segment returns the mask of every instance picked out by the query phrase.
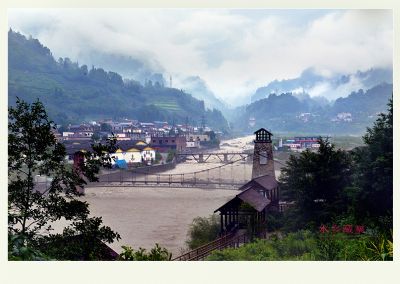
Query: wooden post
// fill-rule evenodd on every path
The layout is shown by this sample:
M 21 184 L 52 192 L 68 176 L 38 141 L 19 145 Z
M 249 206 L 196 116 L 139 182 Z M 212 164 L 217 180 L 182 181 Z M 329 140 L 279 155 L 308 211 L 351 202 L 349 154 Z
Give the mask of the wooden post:
M 226 211 L 225 213 L 225 215 L 224 220 L 225 218 L 224 222 L 225 228 L 224 227 L 225 231 L 226 231 L 228 223 L 228 215 Z
M 223 215 L 222 214 L 224 213 L 220 212 L 220 235 L 222 235 L 223 229 Z

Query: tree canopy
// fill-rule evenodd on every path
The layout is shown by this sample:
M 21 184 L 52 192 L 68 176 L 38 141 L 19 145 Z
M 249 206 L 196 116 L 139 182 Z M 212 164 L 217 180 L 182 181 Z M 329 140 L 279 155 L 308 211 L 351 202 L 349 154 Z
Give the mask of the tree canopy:
M 393 103 L 391 98 L 388 104 L 388 112 L 380 114 L 373 127 L 367 128 L 367 132 L 363 137 L 366 146 L 356 148 L 349 152 L 335 149 L 334 145 L 324 140 L 319 141 L 320 146 L 317 154 L 310 151 L 302 152 L 299 157 L 291 156 L 287 164 L 282 170 L 281 180 L 282 197 L 287 200 L 294 201 L 294 206 L 286 212 L 286 226 L 293 230 L 300 229 L 308 226 L 315 227 L 325 223 L 332 223 L 340 219 L 349 220 L 375 228 L 389 236 L 392 228 L 393 208 Z
M 294 208 L 295 212 L 292 222 L 300 229 L 305 226 L 318 226 L 322 223 L 330 221 L 333 217 L 346 212 L 346 205 L 345 188 L 349 184 L 351 175 L 350 168 L 350 156 L 343 150 L 338 150 L 326 140 L 319 139 L 319 150 L 315 153 L 308 150 L 304 152 L 298 157 L 292 155 L 284 168 L 282 168 L 282 174 L 280 180 L 282 183 L 282 193 L 284 198 L 296 201 Z
M 102 226 L 102 217 L 89 217 L 89 207 L 88 203 L 77 198 L 82 192 L 81 190 L 88 181 L 96 181 L 100 167 L 110 166 L 111 159 L 108 154 L 114 147 L 116 141 L 110 140 L 106 145 L 94 144 L 91 151 L 84 153 L 84 161 L 76 166 L 68 165 L 65 160 L 66 154 L 64 146 L 57 141 L 53 133 L 54 123 L 49 120 L 43 105 L 39 100 L 29 104 L 17 98 L 16 107 L 9 107 L 8 144 L 8 175 L 9 179 L 8 196 L 8 230 L 11 240 L 15 236 L 19 236 L 23 241 L 14 243 L 26 247 L 34 247 L 40 250 L 44 246 L 51 247 L 54 241 L 67 237 L 82 236 L 93 245 L 81 241 L 81 252 L 85 252 L 84 256 L 80 255 L 75 257 L 87 259 L 94 258 L 95 240 L 99 242 L 104 241 L 109 243 L 121 237 L 119 235 L 106 226 Z M 52 223 L 65 219 L 67 225 L 62 233 L 52 234 Z M 56 244 L 52 250 L 47 250 L 58 256 Z M 39 183 L 38 179 L 45 179 L 49 182 Z M 65 242 L 66 246 L 61 249 L 67 249 L 69 242 Z

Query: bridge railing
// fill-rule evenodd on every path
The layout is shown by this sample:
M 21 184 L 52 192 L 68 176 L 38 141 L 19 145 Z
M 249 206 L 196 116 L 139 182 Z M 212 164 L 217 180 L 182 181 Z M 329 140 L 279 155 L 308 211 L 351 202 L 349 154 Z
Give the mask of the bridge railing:
M 211 242 L 197 248 L 171 260 L 178 261 L 192 261 L 201 260 L 205 258 L 209 255 L 214 251 L 219 250 L 230 247 L 238 247 L 242 244 L 249 242 L 249 239 L 246 234 L 236 235 L 234 231 L 217 239 Z

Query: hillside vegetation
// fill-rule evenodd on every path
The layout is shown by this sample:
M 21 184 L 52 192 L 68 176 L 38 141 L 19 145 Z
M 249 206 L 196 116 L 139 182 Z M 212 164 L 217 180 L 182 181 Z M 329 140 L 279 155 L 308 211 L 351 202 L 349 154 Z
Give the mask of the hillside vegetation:
M 353 92 L 344 98 L 339 98 L 332 103 L 322 102 L 305 94 L 301 96 L 295 95 L 291 93 L 274 94 L 270 94 L 267 98 L 261 99 L 248 105 L 244 108 L 238 108 L 234 119 L 236 130 L 247 132 L 253 131 L 258 128 L 266 126 L 274 132 L 280 132 L 285 133 L 294 132 L 301 133 L 324 134 L 361 135 L 364 131 L 366 127 L 371 125 L 376 119 L 379 113 L 385 111 L 387 101 L 392 97 L 393 88 L 393 84 L 382 83 L 370 89 Z M 338 119 L 338 114 L 351 114 L 350 121 L 342 120 Z M 249 127 L 249 118 L 255 118 L 255 126 Z
M 145 85 L 133 80 L 124 80 L 118 73 L 106 71 L 101 68 L 89 67 L 72 61 L 68 58 L 60 58 L 56 61 L 49 49 L 41 44 L 37 39 L 29 38 L 10 30 L 8 34 L 9 64 L 9 105 L 15 105 L 17 96 L 29 102 L 34 101 L 37 97 L 43 102 L 51 118 L 59 124 L 72 123 L 78 123 L 84 120 L 103 118 L 124 118 L 137 119 L 141 121 L 149 121 L 160 120 L 172 123 L 183 123 L 187 121 L 192 124 L 199 125 L 203 115 L 206 119 L 206 124 L 219 130 L 228 131 L 228 126 L 227 122 L 219 110 L 206 110 L 204 102 L 194 98 L 189 94 L 173 88 L 167 88 L 158 82 L 147 81 Z

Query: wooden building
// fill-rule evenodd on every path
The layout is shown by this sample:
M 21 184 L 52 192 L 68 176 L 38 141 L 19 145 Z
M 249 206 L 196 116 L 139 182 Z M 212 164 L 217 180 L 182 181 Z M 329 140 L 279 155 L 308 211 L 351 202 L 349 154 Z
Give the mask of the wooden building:
M 254 188 L 249 188 L 239 194 L 216 210 L 213 212 L 220 212 L 220 234 L 222 234 L 234 231 L 238 229 L 247 228 L 251 230 L 251 235 L 256 235 L 260 233 L 262 229 L 261 226 L 265 223 L 266 211 L 266 207 L 270 204 L 270 200 L 260 194 Z
M 275 177 L 271 135 L 272 137 L 272 133 L 262 128 L 255 132 L 256 135 L 253 158 L 253 168 L 252 179 L 239 189 L 242 192 L 213 212 L 220 212 L 221 220 L 221 224 L 220 233 L 223 234 L 234 231 L 241 228 L 247 227 L 251 232 L 251 236 L 257 235 L 264 232 L 266 217 L 269 211 L 279 211 L 279 187 Z

